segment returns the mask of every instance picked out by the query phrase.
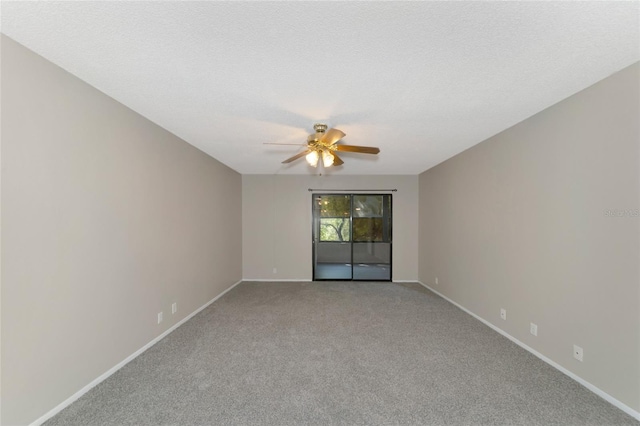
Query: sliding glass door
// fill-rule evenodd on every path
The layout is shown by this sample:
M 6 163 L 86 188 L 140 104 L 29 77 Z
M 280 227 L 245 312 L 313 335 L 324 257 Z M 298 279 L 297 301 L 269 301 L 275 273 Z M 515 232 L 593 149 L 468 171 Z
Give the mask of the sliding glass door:
M 313 194 L 313 280 L 358 280 L 391 281 L 391 251 L 392 247 L 391 228 L 392 219 L 391 194 Z
M 352 268 L 351 237 L 351 196 L 342 194 L 338 195 L 319 195 L 313 195 L 313 207 L 314 275 L 314 280 L 349 280 L 353 279 Z
M 352 250 L 353 280 L 391 280 L 391 195 L 353 195 L 352 200 L 353 207 L 352 211 L 353 237 Z

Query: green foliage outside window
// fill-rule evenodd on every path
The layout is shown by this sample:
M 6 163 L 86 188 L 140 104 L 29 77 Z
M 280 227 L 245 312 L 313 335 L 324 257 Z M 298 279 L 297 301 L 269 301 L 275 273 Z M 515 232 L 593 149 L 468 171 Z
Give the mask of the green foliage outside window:
M 383 222 L 382 218 L 353 218 L 353 241 L 383 241 Z
M 350 222 L 348 218 L 320 218 L 320 241 L 350 241 Z
M 350 196 L 337 195 L 335 196 L 326 196 L 318 197 L 318 207 L 321 217 L 349 217 L 351 210 L 351 200 Z
M 352 205 L 352 198 L 348 195 L 322 195 L 315 199 L 317 211 L 320 217 L 319 224 L 320 242 L 337 242 L 350 241 L 351 235 L 351 225 L 353 225 L 353 241 L 369 241 L 380 242 L 389 240 L 389 236 L 384 234 L 389 231 L 383 225 L 384 218 L 383 211 L 384 197 L 379 195 L 357 195 L 353 197 L 353 224 L 350 220 Z

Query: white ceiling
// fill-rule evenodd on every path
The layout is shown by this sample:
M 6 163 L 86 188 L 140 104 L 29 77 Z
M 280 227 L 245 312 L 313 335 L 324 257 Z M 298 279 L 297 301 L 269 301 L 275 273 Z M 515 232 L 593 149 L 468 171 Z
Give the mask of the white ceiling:
M 149 2 L 3 2 L 1 6 L 1 31 L 241 173 L 246 174 L 307 174 L 316 172 L 302 160 L 287 166 L 279 163 L 303 147 L 263 145 L 264 142 L 304 143 L 315 122 L 325 122 L 346 132 L 345 144 L 380 146 L 380 155 L 343 154 L 345 164 L 326 172 L 338 174 L 418 174 L 640 59 L 640 2 Z

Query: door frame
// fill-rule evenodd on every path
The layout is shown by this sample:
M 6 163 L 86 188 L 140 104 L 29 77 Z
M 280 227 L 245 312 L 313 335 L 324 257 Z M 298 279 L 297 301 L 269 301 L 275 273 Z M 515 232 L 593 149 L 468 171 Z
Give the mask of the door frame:
M 339 193 L 333 192 L 316 192 L 311 194 L 312 224 L 311 234 L 312 250 L 312 281 L 357 281 L 364 282 L 368 281 L 375 282 L 392 282 L 393 278 L 393 194 L 385 193 L 359 192 L 355 191 L 353 192 L 343 192 Z M 384 196 L 389 196 L 389 208 L 390 212 L 389 225 L 389 279 L 369 279 L 365 280 L 353 278 L 353 271 L 354 267 L 353 258 L 353 197 L 359 195 Z M 350 239 L 349 237 L 350 253 L 351 278 L 316 278 L 316 231 L 319 231 L 319 221 L 320 217 L 316 217 L 316 210 L 315 201 L 317 196 L 338 196 L 341 195 L 350 195 L 350 206 L 349 227 Z

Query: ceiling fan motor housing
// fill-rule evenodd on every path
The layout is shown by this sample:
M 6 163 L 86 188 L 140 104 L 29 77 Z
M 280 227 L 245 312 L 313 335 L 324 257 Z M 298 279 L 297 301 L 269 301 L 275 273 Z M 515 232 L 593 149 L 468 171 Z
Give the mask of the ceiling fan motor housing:
M 313 125 L 315 133 L 309 135 L 307 139 L 308 144 L 313 146 L 315 149 L 321 148 L 319 142 L 322 137 L 325 133 L 328 127 L 326 124 L 321 123 L 317 123 Z
M 320 123 L 316 123 L 315 125 L 314 123 L 314 129 L 316 132 L 317 133 L 324 133 L 327 129 L 328 128 L 327 124 Z

